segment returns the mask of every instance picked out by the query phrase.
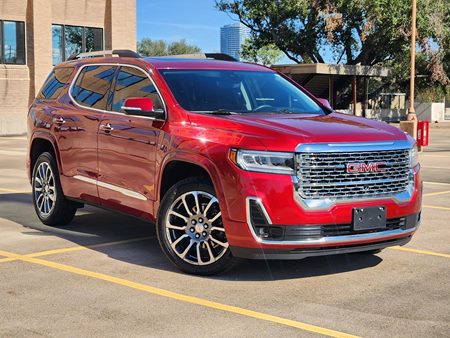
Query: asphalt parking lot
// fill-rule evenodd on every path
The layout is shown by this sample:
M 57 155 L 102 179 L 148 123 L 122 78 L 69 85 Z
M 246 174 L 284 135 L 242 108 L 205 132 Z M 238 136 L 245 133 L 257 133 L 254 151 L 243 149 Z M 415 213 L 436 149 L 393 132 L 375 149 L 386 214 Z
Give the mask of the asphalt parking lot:
M 246 261 L 226 275 L 205 278 L 182 274 L 169 263 L 160 250 L 153 225 L 132 218 L 91 207 L 80 210 L 71 225 L 58 228 L 47 227 L 40 223 L 34 211 L 24 166 L 26 150 L 26 137 L 0 137 L 0 337 L 78 337 L 82 336 L 127 337 L 169 336 L 173 337 L 242 336 L 246 337 L 335 336 L 390 337 L 450 337 L 450 127 L 431 128 L 430 146 L 420 155 L 425 189 L 422 224 L 412 241 L 407 246 L 390 248 L 377 255 L 346 255 L 312 258 L 299 261 Z

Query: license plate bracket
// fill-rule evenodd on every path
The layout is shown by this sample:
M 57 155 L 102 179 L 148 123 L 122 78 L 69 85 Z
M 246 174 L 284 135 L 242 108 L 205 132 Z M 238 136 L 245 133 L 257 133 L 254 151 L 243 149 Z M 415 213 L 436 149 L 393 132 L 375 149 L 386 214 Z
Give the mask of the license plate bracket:
M 353 219 L 352 223 L 354 231 L 373 230 L 378 229 L 382 229 L 386 228 L 386 206 L 376 206 L 374 207 L 369 207 L 353 208 Z

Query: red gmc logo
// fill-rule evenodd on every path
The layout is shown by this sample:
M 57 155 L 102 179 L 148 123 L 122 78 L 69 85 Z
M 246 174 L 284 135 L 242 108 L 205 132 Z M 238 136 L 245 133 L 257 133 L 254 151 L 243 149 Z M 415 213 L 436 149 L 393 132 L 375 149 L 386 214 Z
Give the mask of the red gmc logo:
M 367 163 L 361 162 L 363 163 L 347 163 L 347 167 L 346 169 L 347 173 L 361 173 L 378 172 L 382 172 L 386 170 L 384 167 L 385 167 L 386 163 L 384 162 L 370 162 L 366 164 Z

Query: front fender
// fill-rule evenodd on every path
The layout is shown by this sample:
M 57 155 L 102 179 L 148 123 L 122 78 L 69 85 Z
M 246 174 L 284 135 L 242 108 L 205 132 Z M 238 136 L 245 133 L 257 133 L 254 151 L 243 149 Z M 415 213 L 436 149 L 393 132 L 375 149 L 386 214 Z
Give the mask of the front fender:
M 216 193 L 220 205 L 225 207 L 221 207 L 222 217 L 228 218 L 228 206 L 225 197 L 223 193 L 224 189 L 221 181 L 218 169 L 212 161 L 206 157 L 196 153 L 187 152 L 183 151 L 175 151 L 167 154 L 163 159 L 158 173 L 157 184 L 157 197 L 160 196 L 161 190 L 162 180 L 163 174 L 165 169 L 168 164 L 174 161 L 181 161 L 200 166 L 202 168 L 207 172 L 213 184 L 214 189 Z M 155 210 L 158 210 L 161 202 L 158 197 L 155 202 Z

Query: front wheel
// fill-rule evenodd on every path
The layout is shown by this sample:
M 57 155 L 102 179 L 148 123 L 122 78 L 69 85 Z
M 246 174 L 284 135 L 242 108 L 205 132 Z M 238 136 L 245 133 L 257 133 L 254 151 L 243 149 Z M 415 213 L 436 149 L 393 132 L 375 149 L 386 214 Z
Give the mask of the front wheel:
M 157 231 L 159 242 L 163 251 L 172 262 L 183 271 L 191 274 L 208 275 L 216 274 L 229 269 L 233 264 L 233 259 L 226 236 L 218 200 L 212 186 L 200 178 L 194 178 L 181 181 L 176 184 L 167 192 L 162 201 L 157 223 Z

